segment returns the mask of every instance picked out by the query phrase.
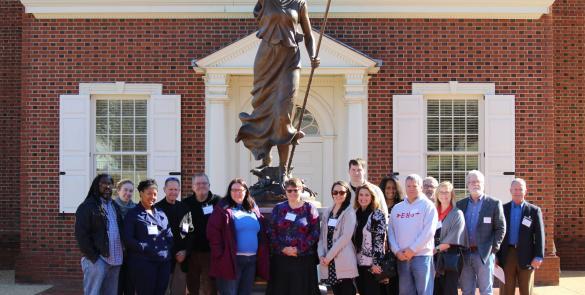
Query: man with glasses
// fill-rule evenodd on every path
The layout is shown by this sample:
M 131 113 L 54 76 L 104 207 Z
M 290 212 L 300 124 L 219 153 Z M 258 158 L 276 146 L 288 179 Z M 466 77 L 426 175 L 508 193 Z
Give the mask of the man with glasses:
M 460 284 L 463 295 L 475 295 L 477 286 L 481 295 L 489 295 L 493 294 L 493 276 L 495 261 L 495 255 L 499 250 L 506 232 L 506 223 L 503 208 L 501 201 L 484 193 L 484 175 L 479 171 L 473 170 L 468 173 L 466 180 L 469 195 L 456 203 L 457 207 L 464 212 L 466 228 L 469 239 L 469 248 L 464 254 L 464 264 L 460 279 Z
M 427 176 L 423 181 L 423 192 L 427 198 L 433 202 L 435 201 L 434 196 L 438 186 L 438 182 L 434 177 L 430 176 Z
M 208 176 L 203 173 L 196 173 L 192 179 L 192 187 L 193 193 L 186 198 L 183 202 L 188 208 L 191 214 L 193 230 L 188 232 L 186 245 L 188 260 L 187 285 L 190 294 L 217 294 L 217 290 L 214 282 L 209 276 L 210 252 L 210 247 L 209 242 L 206 236 L 206 230 L 209 217 L 213 211 L 213 208 L 221 198 L 210 191 L 210 185 Z
M 183 216 L 188 213 L 188 208 L 177 199 L 180 195 L 181 189 L 180 180 L 175 177 L 170 177 L 166 179 L 164 187 L 165 198 L 154 205 L 164 212 L 168 219 L 174 242 L 171 254 L 171 275 L 168 288 L 171 294 L 176 295 L 185 294 L 186 290 L 186 275 L 182 270 L 181 265 L 186 257 L 186 253 L 184 241 L 180 232 L 187 233 L 189 224 L 182 224 Z

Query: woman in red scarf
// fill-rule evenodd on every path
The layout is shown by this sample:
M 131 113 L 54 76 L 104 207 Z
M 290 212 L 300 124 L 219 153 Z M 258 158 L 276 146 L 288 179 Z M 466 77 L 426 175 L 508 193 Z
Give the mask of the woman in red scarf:
M 449 181 L 440 183 L 435 193 L 435 203 L 437 207 L 439 220 L 435 237 L 435 250 L 436 268 L 437 274 L 435 278 L 434 294 L 458 294 L 457 289 L 457 285 L 462 267 L 463 261 L 461 253 L 462 249 L 467 246 L 467 234 L 465 228 L 465 220 L 463 212 L 455 206 L 456 197 L 453 186 Z

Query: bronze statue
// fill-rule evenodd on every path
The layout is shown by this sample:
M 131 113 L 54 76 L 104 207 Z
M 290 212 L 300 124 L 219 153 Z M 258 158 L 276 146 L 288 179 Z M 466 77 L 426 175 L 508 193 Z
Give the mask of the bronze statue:
M 303 132 L 294 128 L 291 121 L 295 98 L 299 87 L 301 59 L 299 44 L 304 39 L 306 48 L 311 59 L 311 65 L 314 69 L 319 66 L 319 59 L 316 55 L 315 46 L 308 14 L 306 0 L 259 0 L 254 9 L 254 14 L 259 24 L 258 38 L 262 40 L 256 55 L 254 63 L 254 78 L 252 94 L 253 98 L 252 102 L 253 110 L 251 114 L 243 112 L 239 115 L 242 124 L 236 137 L 236 142 L 243 141 L 244 145 L 252 152 L 256 160 L 262 160 L 262 164 L 251 171 L 261 178 L 262 170 L 270 167 L 271 159 L 270 152 L 273 146 L 277 146 L 279 158 L 279 181 L 283 181 L 287 177 L 289 172 L 286 167 L 291 144 L 298 144 L 298 140 L 304 136 Z

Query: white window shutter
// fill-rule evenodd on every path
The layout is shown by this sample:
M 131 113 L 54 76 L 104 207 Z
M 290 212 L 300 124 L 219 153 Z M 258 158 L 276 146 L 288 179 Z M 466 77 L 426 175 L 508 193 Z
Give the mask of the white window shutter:
M 398 173 L 398 177 L 401 185 L 404 185 L 404 181 L 407 175 L 415 173 L 424 178 L 425 170 L 425 161 L 424 157 L 426 153 L 425 149 L 424 130 L 424 108 L 424 100 L 422 95 L 393 95 L 393 173 Z
M 59 123 L 59 154 L 60 178 L 59 187 L 59 211 L 63 213 L 75 213 L 78 206 L 82 203 L 86 196 L 91 182 L 90 163 L 90 137 L 91 131 L 90 120 L 91 116 L 90 111 L 90 95 L 61 95 L 60 100 Z
M 509 189 L 511 182 L 514 178 L 515 166 L 515 95 L 485 95 L 485 158 L 485 193 L 499 199 L 505 203 L 511 200 Z
M 155 178 L 159 186 L 158 195 L 158 200 L 162 199 L 165 195 L 163 189 L 164 182 L 168 177 L 173 176 L 181 179 L 181 99 L 180 95 L 152 95 L 149 107 L 149 129 L 149 140 L 150 152 L 148 170 L 149 177 Z

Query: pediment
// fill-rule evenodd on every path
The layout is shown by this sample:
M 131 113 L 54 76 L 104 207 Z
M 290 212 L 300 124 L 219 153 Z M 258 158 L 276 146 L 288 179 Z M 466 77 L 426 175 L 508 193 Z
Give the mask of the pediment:
M 202 73 L 210 73 L 208 72 L 231 74 L 252 74 L 255 56 L 261 41 L 256 36 L 255 32 L 205 57 L 194 61 L 193 65 L 196 71 Z M 381 61 L 372 58 L 324 34 L 319 55 L 322 63 L 315 73 L 320 74 L 343 74 L 356 71 L 365 72 L 369 74 L 376 73 L 381 65 Z M 303 43 L 301 45 L 301 60 L 303 73 L 310 69 L 310 60 Z M 316 40 L 319 36 L 319 32 L 312 30 Z

